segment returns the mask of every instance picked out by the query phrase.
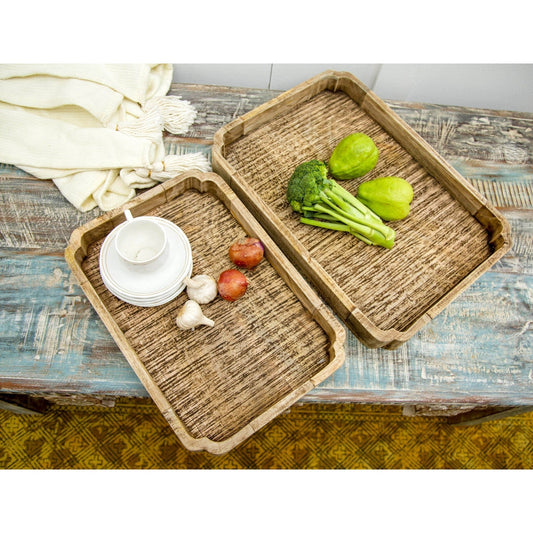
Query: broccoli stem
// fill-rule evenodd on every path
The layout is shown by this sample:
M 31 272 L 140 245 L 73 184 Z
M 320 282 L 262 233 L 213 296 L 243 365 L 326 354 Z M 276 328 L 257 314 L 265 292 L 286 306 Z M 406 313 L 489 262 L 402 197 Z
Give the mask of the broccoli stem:
M 347 232 L 353 235 L 362 241 L 369 245 L 373 245 L 377 243 L 356 232 L 349 226 L 345 224 L 335 223 L 331 222 L 327 222 L 315 219 L 310 219 L 305 217 L 301 217 L 300 222 L 310 225 L 327 229 L 344 232 Z M 392 244 L 386 246 L 388 249 L 392 248 Z
M 324 207 L 320 204 L 317 204 L 313 207 L 318 211 L 326 214 L 353 228 L 357 232 L 368 236 L 369 237 L 376 232 L 380 232 L 385 238 L 385 235 L 378 229 L 368 225 L 363 224 L 353 220 L 347 216 L 343 216 L 343 214 L 336 212 Z
M 363 214 L 364 216 L 369 217 L 381 223 L 380 217 L 359 200 L 350 193 L 336 182 L 334 180 L 330 180 L 332 187 L 332 192 L 345 201 L 349 205 L 353 207 Z
M 350 228 L 348 225 L 339 223 L 323 221 L 318 219 L 312 218 L 301 217 L 300 222 L 310 225 L 321 227 L 327 229 L 346 232 L 350 232 Z
M 345 216 L 339 212 L 318 203 L 306 209 L 306 217 L 299 219 L 303 222 L 309 224 L 308 220 L 315 220 L 311 225 L 331 229 L 335 229 L 339 231 L 347 231 L 362 240 L 368 244 L 376 244 L 389 249 L 393 247 L 395 234 L 394 230 L 382 223 L 378 224 L 372 221 L 361 219 L 359 222 L 352 219 L 356 217 Z M 313 212 L 317 213 L 316 217 L 310 218 L 309 215 L 313 216 Z
M 368 216 L 365 214 L 356 213 L 335 203 L 330 201 L 325 194 L 321 198 L 324 203 L 332 208 L 338 214 L 338 218 L 344 223 L 348 224 L 347 219 L 348 219 L 358 226 L 361 225 L 367 226 L 372 229 L 381 233 L 385 239 L 394 239 L 394 231 L 383 223 L 379 217 L 377 220 L 373 217 Z M 327 211 L 324 211 L 320 204 L 315 204 L 315 208 L 319 211 L 326 212 L 332 216 L 336 216 L 335 214 Z
M 310 206 L 306 206 L 304 213 L 304 217 L 309 218 L 315 218 L 314 213 L 321 213 L 327 215 L 328 221 L 337 221 L 351 228 L 351 233 L 364 236 L 375 243 L 388 248 L 394 243 L 395 233 L 393 229 L 385 225 L 378 216 L 373 213 L 370 209 L 356 199 L 347 191 L 332 181 L 330 183 L 335 184 L 330 188 L 324 188 L 320 194 L 320 201 Z M 323 215 L 318 218 L 325 218 Z

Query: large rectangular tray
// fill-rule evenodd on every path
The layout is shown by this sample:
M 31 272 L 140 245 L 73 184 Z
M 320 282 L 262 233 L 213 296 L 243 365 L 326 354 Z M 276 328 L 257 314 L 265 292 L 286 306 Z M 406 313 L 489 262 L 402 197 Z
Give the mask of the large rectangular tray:
M 65 253 L 66 259 L 85 293 L 135 372 L 185 447 L 220 454 L 229 451 L 299 399 L 336 370 L 344 361 L 345 330 L 219 175 L 212 173 L 190 172 L 152 189 L 120 208 L 105 214 L 74 231 Z M 151 308 L 141 308 L 122 302 L 106 289 L 100 277 L 98 260 L 100 247 L 108 233 L 125 219 L 123 212 L 127 208 L 135 215 L 160 216 L 177 224 L 190 240 L 193 258 L 193 274 L 207 273 L 216 278 L 223 270 L 234 267 L 228 257 L 229 246 L 237 239 L 247 235 L 258 237 L 265 245 L 265 258 L 254 270 L 245 272 L 249 282 L 247 292 L 241 299 L 231 303 L 220 298 L 202 307 L 205 315 L 215 321 L 215 327 L 200 327 L 192 331 L 180 331 L 175 324 L 176 311 L 187 299 L 185 292 L 168 304 Z
M 289 258 L 312 283 L 340 318 L 367 347 L 397 348 L 426 324 L 510 249 L 511 241 L 509 225 L 497 210 L 492 206 L 426 142 L 367 87 L 349 73 L 327 71 L 286 92 L 226 125 L 215 134 L 213 149 L 213 169 L 224 178 Z M 396 244 L 392 250 L 365 245 L 350 235 L 300 224 L 298 215 L 291 210 L 285 197 L 288 180 L 297 165 L 311 159 L 328 160 L 334 147 L 344 136 L 357 131 L 365 133 L 373 139 L 380 152 L 378 164 L 372 172 L 361 178 L 340 183 L 354 194 L 360 182 L 380 176 L 397 175 L 410 182 L 414 190 L 411 214 L 404 220 L 387 223 L 397 231 Z

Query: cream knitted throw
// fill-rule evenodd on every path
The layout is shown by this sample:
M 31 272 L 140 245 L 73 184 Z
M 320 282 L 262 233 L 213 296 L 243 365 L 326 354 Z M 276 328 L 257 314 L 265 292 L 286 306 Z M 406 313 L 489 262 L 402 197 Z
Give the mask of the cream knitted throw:
M 151 65 L 73 65 L 0 65 L 0 162 L 14 165 L 38 178 L 52 179 L 64 196 L 79 210 L 86 211 L 98 206 L 103 210 L 115 208 L 135 196 L 137 189 L 150 187 L 184 171 L 193 169 L 208 171 L 210 166 L 205 154 L 164 155 L 163 129 L 175 134 L 184 134 L 195 120 L 196 111 L 191 104 L 175 96 L 166 96 L 172 80 L 172 66 L 167 64 Z

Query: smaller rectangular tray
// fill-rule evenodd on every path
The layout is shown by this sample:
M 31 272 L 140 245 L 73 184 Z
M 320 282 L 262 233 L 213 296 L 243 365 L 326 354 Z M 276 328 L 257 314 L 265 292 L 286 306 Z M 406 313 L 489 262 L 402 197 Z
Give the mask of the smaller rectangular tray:
M 212 173 L 188 172 L 141 195 L 121 208 L 105 214 L 74 231 L 65 253 L 66 259 L 89 300 L 103 321 L 131 366 L 184 446 L 190 450 L 203 450 L 216 454 L 226 453 L 286 409 L 340 367 L 344 360 L 345 330 L 219 175 Z M 202 306 L 205 315 L 215 321 L 214 328 L 202 326 L 192 331 L 180 331 L 175 324 L 176 311 L 187 299 L 185 292 L 166 305 L 150 308 L 136 307 L 119 300 L 106 289 L 100 277 L 98 260 L 100 247 L 109 232 L 125 220 L 123 209 L 130 209 L 134 216 L 160 216 L 177 224 L 190 240 L 193 258 L 193 274 L 206 273 L 217 279 L 220 272 L 234 266 L 228 258 L 229 247 L 236 240 L 246 235 L 258 237 L 265 245 L 265 258 L 254 270 L 244 272 L 250 283 L 242 299 L 230 303 L 218 297 L 211 303 Z
M 509 250 L 511 241 L 509 225 L 502 215 L 492 206 L 426 142 L 369 89 L 352 75 L 344 72 L 325 71 L 227 124 L 215 134 L 213 148 L 213 169 L 224 178 L 292 262 L 316 288 L 338 316 L 363 343 L 371 348 L 396 349 L 439 313 L 455 298 Z M 328 160 L 336 144 L 347 134 L 363 131 L 373 139 L 380 152 L 376 168 L 362 178 L 341 181 L 341 185 L 356 195 L 359 183 L 380 176 L 398 175 L 410 182 L 415 191 L 410 216 L 403 220 L 387 223 L 396 230 L 395 247 L 391 250 L 364 244 L 351 235 L 301 224 L 286 200 L 287 183 L 297 165 L 312 159 Z

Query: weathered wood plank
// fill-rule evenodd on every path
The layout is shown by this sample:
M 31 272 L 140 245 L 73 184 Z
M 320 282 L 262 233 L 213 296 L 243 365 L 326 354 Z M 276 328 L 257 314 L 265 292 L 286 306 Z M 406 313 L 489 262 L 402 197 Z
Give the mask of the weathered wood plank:
M 75 227 L 83 224 L 101 214 L 99 208 L 87 213 L 80 213 L 64 198 L 52 181 L 36 179 L 11 166 L 6 165 L 0 171 L 0 202 L 2 206 L 0 213 L 0 245 L 2 249 L 28 249 L 61 254 L 67 245 L 70 235 Z
M 453 159 L 449 159 L 453 167 L 464 177 L 488 200 L 493 204 L 501 208 L 510 207 L 524 208 L 529 209 L 533 208 L 533 165 L 522 165 L 508 164 L 504 165 L 493 162 Z
M 175 94 L 190 102 L 195 108 L 197 112 L 197 117 L 186 136 L 192 139 L 203 139 L 211 141 L 216 131 L 223 125 L 229 122 L 277 96 L 281 92 L 268 90 L 226 87 L 221 86 L 217 87 L 192 84 L 174 84 L 169 94 Z
M 444 157 L 492 203 L 502 207 L 533 207 L 533 114 L 517 113 L 427 104 L 413 104 L 391 101 L 387 101 L 388 105 Z M 222 125 L 280 94 L 280 91 L 252 91 L 248 94 L 242 90 L 223 87 L 217 88 L 217 102 L 214 106 L 211 87 L 198 85 L 173 85 L 173 91 L 189 101 L 199 109 L 198 118 L 189 135 L 194 139 L 210 139 Z M 179 138 L 169 135 L 168 142 L 179 142 Z M 220 115 L 215 115 L 214 109 L 220 110 Z
M 91 394 L 98 393 L 129 395 L 144 395 L 144 389 L 94 310 L 87 300 L 62 256 L 42 255 L 33 255 L 29 253 L 11 253 L 4 250 L 0 256 L 0 292 L 2 296 L 2 305 L 0 309 L 0 321 L 2 328 L 0 339 L 0 390 L 4 392 L 24 392 L 31 393 L 51 391 Z
M 529 210 L 509 209 L 505 208 L 501 210 L 511 226 L 511 233 L 513 240 L 513 245 L 510 251 L 495 264 L 491 270 L 494 272 L 500 272 L 508 274 L 533 274 L 533 210 Z M 533 311 L 530 310 L 530 315 L 533 315 Z
M 411 403 L 417 398 L 430 403 L 437 401 L 458 402 L 489 402 L 496 399 L 503 404 L 533 404 L 533 318 L 530 307 L 533 290 L 533 275 L 508 275 L 491 271 L 483 276 L 404 346 L 391 353 L 385 350 L 367 350 L 350 334 L 347 339 L 347 352 L 349 356 L 345 365 L 320 387 L 332 398 L 360 394 L 364 398 L 374 397 L 377 390 L 391 401 Z M 323 397 L 319 390 L 309 396 Z
M 471 183 L 506 215 L 512 227 L 514 244 L 511 251 L 417 335 L 397 351 L 368 350 L 348 334 L 345 367 L 306 396 L 304 401 L 366 401 L 374 403 L 413 403 L 503 405 L 533 405 L 533 115 L 427 105 L 388 102 L 391 107 L 446 158 Z M 147 397 L 147 394 L 73 278 L 62 256 L 72 230 L 99 215 L 98 209 L 82 215 L 63 198 L 52 182 L 38 180 L 9 165 L 0 165 L 0 354 L 0 391 L 15 392 Z M 194 85 L 173 86 L 173 91 L 196 106 L 199 115 L 187 137 L 166 136 L 168 152 L 201 150 L 209 156 L 213 133 L 226 123 L 276 96 L 280 92 Z
M 479 109 L 431 104 L 409 103 L 385 100 L 390 107 L 445 158 L 457 158 L 499 162 L 504 164 L 525 165 L 533 165 L 533 114 Z M 178 94 L 193 104 L 198 112 L 198 118 L 188 134 L 191 138 L 210 140 L 216 131 L 223 125 L 279 95 L 282 91 L 274 91 L 221 87 L 187 84 L 175 84 L 170 91 L 174 94 Z
M 405 104 L 400 102 L 388 101 L 388 105 L 412 127 L 445 158 L 459 158 L 517 165 L 533 165 L 533 115 L 528 113 L 517 113 L 427 104 Z
M 52 182 L 33 178 L 22 172 L 17 173 L 15 168 L 6 164 L 0 175 L 0 201 L 3 207 L 0 211 L 0 246 L 4 248 L 46 250 L 51 252 L 62 253 L 73 230 L 101 214 L 100 210 L 96 209 L 88 213 L 80 213 L 67 202 Z M 509 165 L 501 166 L 463 160 L 454 159 L 449 162 L 476 188 L 494 205 L 500 208 L 523 208 L 527 210 L 516 217 L 528 217 L 528 210 L 533 209 L 533 167 Z M 178 144 L 175 139 L 169 139 L 166 146 L 169 153 L 182 153 L 200 151 L 210 158 L 211 154 L 210 146 L 191 143 Z
M 500 112 L 432 105 L 408 104 L 388 101 L 390 106 L 445 157 L 463 175 L 495 205 L 502 207 L 532 207 L 533 171 L 533 116 L 529 114 L 512 114 Z M 52 182 L 33 178 L 21 170 L 10 165 L 0 164 L 0 199 L 4 207 L 0 215 L 0 237 L 2 246 L 21 248 L 30 247 L 63 249 L 72 229 L 99 215 L 99 209 L 83 214 L 79 213 L 63 198 Z M 214 133 L 224 124 L 278 95 L 280 91 L 270 91 L 196 85 L 173 85 L 172 92 L 188 100 L 197 108 L 198 114 L 187 140 L 173 135 L 167 135 L 167 149 L 171 154 L 180 151 L 202 151 L 210 156 L 210 145 Z M 54 231 L 49 231 L 48 225 L 53 226 Z
M 533 402 L 533 322 L 526 312 L 533 289 L 533 273 L 508 275 L 489 271 L 404 346 L 393 352 L 385 350 L 368 350 L 350 334 L 347 341 L 347 358 L 344 366 L 309 395 L 309 399 L 325 397 L 365 401 L 380 394 L 382 402 L 445 401 L 478 401 Z M 118 393 L 129 396 L 146 396 L 143 388 L 60 258 L 47 257 L 37 262 L 34 257 L 19 253 L 14 257 L 3 257 L 1 264 L 15 265 L 17 274 L 2 272 L 0 288 L 5 296 L 0 318 L 8 334 L 1 337 L 0 388 L 8 392 L 30 392 L 38 390 L 69 390 L 73 393 L 100 394 Z

